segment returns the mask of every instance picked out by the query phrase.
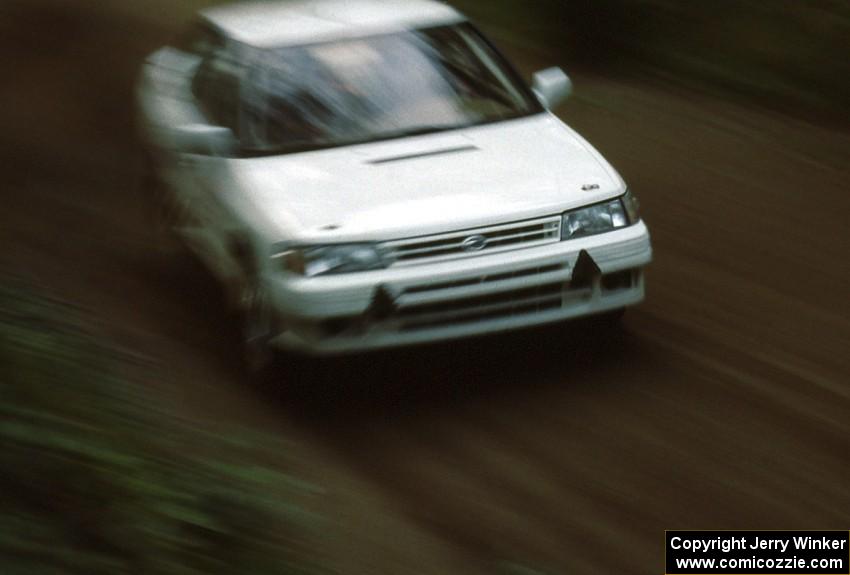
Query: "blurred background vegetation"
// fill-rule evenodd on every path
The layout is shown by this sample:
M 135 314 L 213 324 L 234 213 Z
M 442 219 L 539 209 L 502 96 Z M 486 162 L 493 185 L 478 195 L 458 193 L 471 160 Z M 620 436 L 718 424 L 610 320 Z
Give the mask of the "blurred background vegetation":
M 278 439 L 236 428 L 216 435 L 191 425 L 185 418 L 165 408 L 155 395 L 155 384 L 130 381 L 121 375 L 121 364 L 144 361 L 106 344 L 81 327 L 87 323 L 80 311 L 41 295 L 29 285 L 9 281 L 0 284 L 0 539 L 0 571 L 4 574 L 73 574 L 88 575 L 122 573 L 170 574 L 255 573 L 293 574 L 315 572 L 302 541 L 322 524 L 319 518 L 302 506 L 321 490 L 265 463 L 287 451 Z M 263 455 L 274 449 L 275 457 Z

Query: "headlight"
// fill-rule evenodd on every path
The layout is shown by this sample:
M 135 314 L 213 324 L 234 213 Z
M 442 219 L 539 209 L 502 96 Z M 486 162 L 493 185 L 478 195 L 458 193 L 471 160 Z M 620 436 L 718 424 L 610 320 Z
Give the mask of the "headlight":
M 640 219 L 640 215 L 639 210 L 640 204 L 636 196 L 628 189 L 621 198 L 627 213 L 629 224 L 636 224 Z
M 374 244 L 340 244 L 323 246 L 294 248 L 282 252 L 273 257 L 280 261 L 285 270 L 308 277 L 362 271 L 385 268 L 388 264 L 384 255 Z
M 598 234 L 625 227 L 639 221 L 638 202 L 628 190 L 623 196 L 603 203 L 567 212 L 563 216 L 561 238 L 565 240 Z

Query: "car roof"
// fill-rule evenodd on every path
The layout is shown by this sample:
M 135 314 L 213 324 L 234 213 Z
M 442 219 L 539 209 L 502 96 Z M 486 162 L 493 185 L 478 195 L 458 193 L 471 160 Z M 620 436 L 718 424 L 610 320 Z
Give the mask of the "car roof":
M 304 44 L 343 38 L 358 37 L 396 31 L 462 22 L 466 19 L 453 8 L 437 0 L 277 0 L 268 1 L 255 0 L 215 6 L 200 12 L 201 17 L 223 32 L 227 36 L 243 43 L 259 47 L 268 47 Z

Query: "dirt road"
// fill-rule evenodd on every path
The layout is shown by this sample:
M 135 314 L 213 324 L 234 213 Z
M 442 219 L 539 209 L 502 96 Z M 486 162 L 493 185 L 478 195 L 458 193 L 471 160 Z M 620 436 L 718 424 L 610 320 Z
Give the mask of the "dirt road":
M 0 269 L 29 277 L 91 311 L 104 333 L 157 363 L 157 371 L 138 374 L 209 428 L 234 420 L 291 438 L 306 473 L 327 487 L 324 512 L 335 520 L 317 548 L 339 573 L 661 573 L 664 529 L 847 529 L 850 521 L 850 272 L 847 215 L 850 211 L 850 134 L 658 83 L 577 74 L 576 95 L 560 112 L 609 158 L 640 197 L 653 237 L 657 257 L 648 274 L 648 301 L 627 315 L 621 333 L 605 336 L 584 322 L 457 344 L 330 362 L 305 372 L 301 391 L 260 394 L 241 385 L 228 325 L 219 313 L 219 296 L 199 267 L 168 264 L 154 252 L 136 184 L 129 89 L 134 67 L 156 37 L 124 14 L 110 19 L 68 9 L 32 14 L 14 24 L 2 47 L 14 66 L 0 88 L 0 151 L 6 161 L 0 215 Z M 539 63 L 525 55 L 525 69 Z

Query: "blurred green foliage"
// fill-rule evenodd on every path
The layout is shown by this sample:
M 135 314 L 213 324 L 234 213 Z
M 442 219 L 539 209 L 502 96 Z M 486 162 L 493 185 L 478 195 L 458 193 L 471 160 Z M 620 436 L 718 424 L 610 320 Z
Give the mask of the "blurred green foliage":
M 565 63 L 583 63 L 595 66 L 641 66 L 702 87 L 717 87 L 753 98 L 763 103 L 810 114 L 820 113 L 847 116 L 846 107 L 850 97 L 850 3 L 845 0 L 714 0 L 710 2 L 681 0 L 455 0 L 454 3 L 508 41 L 555 54 Z
M 165 412 L 147 389 L 120 376 L 121 354 L 79 328 L 79 313 L 63 304 L 30 294 L 24 287 L 0 283 L 0 536 L 0 574 L 80 573 L 187 574 L 229 573 L 282 574 L 311 572 L 302 547 L 304 534 L 319 527 L 321 521 L 297 504 L 319 495 L 319 489 L 263 464 L 268 450 L 285 451 L 285 447 L 267 437 L 245 435 L 243 431 L 225 435 L 210 435 Z M 125 355 L 125 362 L 140 361 Z

